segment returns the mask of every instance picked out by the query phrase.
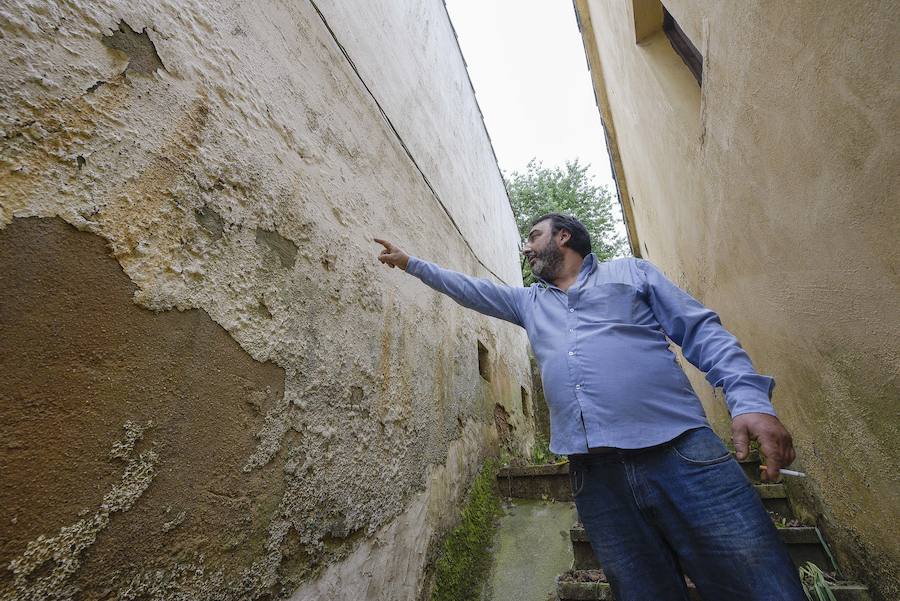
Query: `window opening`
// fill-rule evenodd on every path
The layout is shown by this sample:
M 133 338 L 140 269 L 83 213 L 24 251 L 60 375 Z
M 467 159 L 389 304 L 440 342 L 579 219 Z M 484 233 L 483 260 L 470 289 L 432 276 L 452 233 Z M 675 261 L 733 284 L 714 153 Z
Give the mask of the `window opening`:
M 702 86 L 703 71 L 703 63 L 701 54 L 665 7 L 663 7 L 663 29 L 672 46 L 675 51 L 682 59 L 697 81 L 698 84 Z
M 489 353 L 486 347 L 479 341 L 477 342 L 478 356 L 478 362 L 479 372 L 482 378 L 490 383 L 491 379 L 489 357 Z

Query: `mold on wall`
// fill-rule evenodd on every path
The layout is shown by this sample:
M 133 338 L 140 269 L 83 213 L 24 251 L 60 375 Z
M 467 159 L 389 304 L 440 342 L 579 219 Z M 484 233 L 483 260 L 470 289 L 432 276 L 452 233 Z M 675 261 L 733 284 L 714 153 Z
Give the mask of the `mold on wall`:
M 483 199 L 505 199 L 495 163 L 484 154 L 485 132 L 472 113 L 443 114 L 441 77 L 430 90 L 394 78 L 368 87 L 334 37 L 382 35 L 354 22 L 332 31 L 312 3 L 103 2 L 37 3 L 20 0 L 0 7 L 0 49 L 8 60 L 0 70 L 0 390 L 4 445 L 0 451 L 1 499 L 10 514 L 2 529 L 0 586 L 0 598 L 247 599 L 287 597 L 355 564 L 354 556 L 383 556 L 383 572 L 366 589 L 371 598 L 413 599 L 421 586 L 423 562 L 417 549 L 445 529 L 482 458 L 498 446 L 493 407 L 502 405 L 516 431 L 508 444 L 526 451 L 534 434 L 519 400 L 521 386 L 530 389 L 530 370 L 522 331 L 463 309 L 403 273 L 378 265 L 372 236 L 388 236 L 412 253 L 478 276 L 517 273 L 515 227 L 505 208 L 491 208 L 481 226 L 457 228 L 461 215 Z M 465 164 L 479 185 L 445 176 L 438 195 L 390 123 L 440 147 L 434 163 Z M 415 45 L 448 44 L 384 4 L 382 27 L 400 32 L 377 43 L 410 43 L 408 68 L 417 73 Z M 394 95 L 416 101 L 441 116 L 426 132 L 405 122 Z M 487 383 L 479 376 L 478 341 L 492 349 L 493 379 Z M 453 136 L 481 141 L 476 159 Z M 77 535 L 76 554 L 50 551 Z M 461 61 L 440 68 L 464 70 Z
M 773 405 L 794 436 L 800 468 L 811 477 L 791 484 L 793 497 L 826 533 L 849 576 L 866 580 L 882 600 L 900 596 L 900 446 L 900 415 L 897 410 L 900 323 L 897 319 L 898 223 L 898 82 L 897 64 L 883 58 L 896 54 L 900 6 L 883 2 L 756 4 L 663 0 L 664 4 L 704 57 L 703 85 L 700 89 L 663 35 L 636 44 L 632 13 L 638 2 L 607 3 L 600 0 L 577 0 L 582 22 L 592 21 L 595 34 L 584 42 L 596 55 L 592 68 L 616 136 L 621 163 L 617 177 L 627 179 L 630 209 L 647 258 L 718 313 L 750 353 L 758 370 L 776 377 Z M 697 370 L 688 369 L 714 426 L 724 438 L 730 436 L 730 421 L 719 393 L 713 393 Z

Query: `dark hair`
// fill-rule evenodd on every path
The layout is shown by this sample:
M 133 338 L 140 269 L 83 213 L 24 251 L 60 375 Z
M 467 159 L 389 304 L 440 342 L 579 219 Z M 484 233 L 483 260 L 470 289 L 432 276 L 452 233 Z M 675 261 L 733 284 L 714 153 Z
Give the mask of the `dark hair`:
M 551 220 L 551 234 L 554 235 L 563 228 L 570 233 L 571 237 L 567 244 L 567 246 L 584 257 L 593 251 L 589 233 L 586 228 L 579 220 L 572 216 L 558 213 L 549 213 L 536 218 L 532 221 L 530 227 L 546 220 Z

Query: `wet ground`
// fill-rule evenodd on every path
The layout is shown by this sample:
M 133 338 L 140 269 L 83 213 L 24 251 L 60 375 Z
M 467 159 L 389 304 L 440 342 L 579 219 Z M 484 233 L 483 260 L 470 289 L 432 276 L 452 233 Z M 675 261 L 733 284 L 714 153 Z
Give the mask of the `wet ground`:
M 555 587 L 555 580 L 557 576 L 571 567 L 573 559 L 569 531 L 576 519 L 576 511 L 573 502 L 547 502 L 536 500 L 514 499 L 504 510 L 493 544 L 493 565 L 481 597 L 481 601 L 546 601 Z

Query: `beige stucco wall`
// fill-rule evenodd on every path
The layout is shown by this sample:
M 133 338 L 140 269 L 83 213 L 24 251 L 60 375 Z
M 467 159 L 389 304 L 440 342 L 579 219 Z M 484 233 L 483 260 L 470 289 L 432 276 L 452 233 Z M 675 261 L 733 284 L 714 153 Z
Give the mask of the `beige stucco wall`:
M 478 256 L 502 279 L 511 283 L 521 279 L 520 269 L 510 263 L 508 243 L 519 238 L 502 179 L 461 54 L 443 2 L 352 2 L 328 0 L 317 3 L 362 75 L 389 115 L 404 115 L 394 123 L 402 138 Z M 494 237 L 484 235 L 485 227 L 496 230 L 500 243 Z M 396 23 L 396 27 L 373 27 L 372 23 Z M 458 123 L 468 123 L 471 127 L 459 128 Z M 404 43 L 395 43 L 399 35 Z
M 508 445 L 524 453 L 534 439 L 530 419 L 522 414 L 520 390 L 532 388 L 525 336 L 518 328 L 468 312 L 399 271 L 378 265 L 372 236 L 388 236 L 411 252 L 465 272 L 520 284 L 514 222 L 448 19 L 440 0 L 423 3 L 428 19 L 398 10 L 394 2 L 320 3 L 301 0 L 285 3 L 5 2 L 0 17 L 0 283 L 0 506 L 0 599 L 132 598 L 249 599 L 275 597 L 349 599 L 415 599 L 422 585 L 424 567 L 482 458 L 500 444 L 495 419 L 512 427 Z M 479 377 L 477 341 L 490 349 L 491 382 Z
M 749 351 L 760 371 L 776 376 L 775 407 L 795 437 L 799 465 L 811 477 L 790 487 L 805 516 L 821 524 L 847 574 L 866 580 L 883 600 L 900 597 L 900 416 L 897 374 L 900 363 L 900 313 L 898 305 L 898 175 L 900 83 L 897 60 L 900 5 L 882 2 L 708 2 L 665 0 L 666 6 L 705 57 L 702 91 L 660 31 L 636 45 L 632 1 L 578 0 L 583 30 L 594 30 L 586 41 L 595 83 L 621 158 L 617 175 L 626 185 L 641 254 L 718 312 Z M 727 436 L 729 420 L 723 404 L 694 369 L 691 376 L 719 433 Z

